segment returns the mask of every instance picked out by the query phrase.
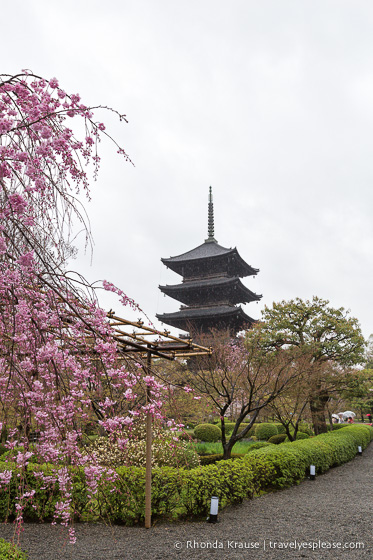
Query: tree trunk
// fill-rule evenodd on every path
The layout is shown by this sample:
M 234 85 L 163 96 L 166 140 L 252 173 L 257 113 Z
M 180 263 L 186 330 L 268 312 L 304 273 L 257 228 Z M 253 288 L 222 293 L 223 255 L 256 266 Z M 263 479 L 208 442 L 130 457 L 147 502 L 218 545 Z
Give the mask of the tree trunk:
M 329 394 L 322 392 L 316 394 L 311 396 L 309 401 L 311 414 L 312 417 L 313 429 L 316 435 L 327 432 L 326 415 L 326 406 L 329 399 Z
M 233 447 L 236 442 L 236 440 L 232 442 L 231 439 L 225 444 L 223 444 L 223 458 L 224 460 L 229 459 L 231 458 L 231 454 L 232 450 Z

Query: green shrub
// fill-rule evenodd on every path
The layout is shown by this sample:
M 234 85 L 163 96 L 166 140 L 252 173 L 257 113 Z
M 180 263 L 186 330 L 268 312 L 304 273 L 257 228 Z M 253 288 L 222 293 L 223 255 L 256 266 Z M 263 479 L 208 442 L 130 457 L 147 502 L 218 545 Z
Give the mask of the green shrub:
M 311 439 L 296 441 L 289 443 L 285 443 L 280 446 L 268 446 L 246 455 L 245 460 L 249 460 L 251 465 L 259 455 L 263 461 L 275 468 L 275 475 L 266 481 L 267 489 L 278 488 L 283 488 L 299 482 L 308 474 L 310 465 L 314 463 L 317 472 L 324 472 L 330 468 L 348 461 L 356 456 L 358 444 L 364 449 L 373 438 L 373 429 L 362 426 L 349 426 L 342 430 L 320 435 Z
M 351 424 L 343 423 L 337 423 L 335 424 L 331 424 L 333 425 L 327 424 L 327 431 L 333 431 L 341 429 Z
M 216 463 L 218 461 L 223 460 L 223 453 L 219 454 L 208 455 L 200 457 L 200 459 L 201 465 L 205 465 L 212 464 Z M 235 459 L 244 457 L 244 454 L 240 453 L 232 453 L 231 455 L 231 459 Z
M 199 424 L 194 430 L 194 437 L 202 441 L 209 442 L 216 442 L 221 440 L 221 429 L 217 426 L 210 424 Z
M 309 425 L 303 422 L 300 422 L 298 426 L 298 431 L 306 434 L 310 436 L 313 436 L 314 434 L 313 430 L 311 429 Z
M 310 437 L 307 433 L 301 432 L 297 432 L 296 439 L 296 440 L 309 439 Z M 286 436 L 284 441 L 287 442 L 289 442 L 290 441 L 288 437 Z
M 269 438 L 268 443 L 275 444 L 277 445 L 284 442 L 287 437 L 285 433 L 281 433 L 273 436 Z
M 0 538 L 0 560 L 27 560 L 28 554 L 20 550 L 17 546 L 11 543 L 5 541 L 4 539 Z
M 259 441 L 250 445 L 247 451 L 247 453 L 249 453 L 256 450 L 272 445 L 271 443 L 263 441 Z
M 276 427 L 275 424 L 267 423 L 262 423 L 257 425 L 255 432 L 255 436 L 256 436 L 258 440 L 267 440 L 274 435 L 277 435 L 278 432 Z

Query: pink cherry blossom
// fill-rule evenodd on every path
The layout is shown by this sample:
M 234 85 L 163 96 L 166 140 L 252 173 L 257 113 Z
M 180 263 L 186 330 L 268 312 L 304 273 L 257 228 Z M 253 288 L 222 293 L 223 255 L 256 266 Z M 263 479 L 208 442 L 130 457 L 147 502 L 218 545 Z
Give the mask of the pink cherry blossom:
M 117 438 L 124 447 L 127 440 L 121 436 L 124 427 L 130 427 L 134 419 L 148 413 L 160 416 L 162 388 L 140 363 L 124 362 L 119 354 L 115 329 L 108 324 L 106 312 L 99 305 L 97 291 L 77 273 L 67 272 L 68 257 L 74 251 L 71 242 L 75 222 L 85 231 L 87 245 L 92 240 L 85 212 L 75 203 L 80 192 L 90 199 L 89 176 L 96 177 L 101 160 L 92 147 L 106 134 L 104 123 L 95 120 L 94 111 L 82 103 L 78 94 L 67 95 L 56 79 L 44 80 L 25 70 L 16 76 L 0 76 L 0 376 L 0 431 L 6 427 L 8 435 L 6 446 L 9 451 L 8 461 L 15 461 L 19 468 L 20 489 L 17 504 L 17 524 L 22 522 L 25 505 L 33 500 L 33 491 L 24 486 L 26 468 L 34 459 L 54 464 L 51 475 L 36 470 L 33 474 L 41 479 L 45 488 L 58 482 L 62 499 L 56 504 L 55 519 L 69 528 L 71 543 L 76 538 L 71 525 L 72 484 L 69 466 L 84 466 L 88 490 L 93 498 L 101 479 L 115 479 L 115 472 L 103 469 L 81 443 L 85 437 L 85 426 L 93 423 L 109 437 Z M 121 303 L 140 310 L 134 301 L 110 282 L 104 280 L 103 287 L 117 295 Z M 150 388 L 152 402 L 147 405 L 136 405 L 144 391 L 144 384 Z M 0 472 L 0 487 L 9 484 L 13 472 L 9 469 Z M 68 117 L 75 117 L 74 133 L 68 125 Z M 128 162 L 127 153 L 115 143 L 116 149 Z M 32 433 L 37 434 L 36 442 L 30 439 Z M 116 113 L 121 121 L 126 119 L 123 114 Z M 78 122 L 82 124 L 79 136 Z

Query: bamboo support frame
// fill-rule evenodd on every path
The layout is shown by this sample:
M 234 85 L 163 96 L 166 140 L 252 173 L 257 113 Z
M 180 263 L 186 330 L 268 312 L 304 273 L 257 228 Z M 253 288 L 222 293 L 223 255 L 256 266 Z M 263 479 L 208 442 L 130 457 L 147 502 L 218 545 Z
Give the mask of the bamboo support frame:
M 115 316 L 114 311 L 108 311 L 107 316 L 109 325 L 115 333 L 113 337 L 117 343 L 118 359 L 124 359 L 124 354 L 142 354 L 146 359 L 146 366 L 147 374 L 151 376 L 152 356 L 172 360 L 178 357 L 184 358 L 193 356 L 213 354 L 211 349 L 193 343 L 191 338 L 184 340 L 171 335 L 169 331 L 159 331 L 150 327 L 145 327 L 142 321 L 134 322 Z M 146 417 L 146 469 L 145 492 L 145 528 L 151 528 L 151 474 L 152 452 L 152 413 L 148 411 Z M 63 338 L 56 329 L 49 329 L 60 341 L 67 340 L 77 343 L 76 339 L 70 336 L 68 332 L 73 319 L 74 311 L 66 309 L 66 314 L 61 318 L 62 324 Z M 105 335 L 99 335 L 91 329 L 86 322 L 84 342 L 91 345 L 98 339 Z M 89 349 L 76 347 L 74 352 L 84 354 L 88 352 L 93 355 L 97 352 L 92 347 Z M 125 327 L 135 329 L 140 329 L 144 332 L 125 332 Z M 147 399 L 147 405 L 151 403 L 150 389 L 148 386 L 146 395 Z M 87 310 L 80 301 L 73 301 L 80 309 Z M 144 336 L 155 336 L 156 340 L 144 340 Z
M 151 526 L 151 485 L 152 463 L 152 415 L 148 410 L 146 418 L 146 469 L 145 492 L 145 528 L 149 529 Z M 150 350 L 147 355 L 147 373 L 150 374 L 151 366 L 152 355 Z M 150 388 L 147 386 L 147 404 L 150 404 L 151 400 L 150 392 Z

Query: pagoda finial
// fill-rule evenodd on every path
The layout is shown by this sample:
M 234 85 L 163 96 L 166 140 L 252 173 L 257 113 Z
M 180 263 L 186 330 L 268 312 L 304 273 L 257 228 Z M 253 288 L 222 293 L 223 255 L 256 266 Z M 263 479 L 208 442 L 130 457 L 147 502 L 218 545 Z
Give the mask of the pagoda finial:
M 215 238 L 214 237 L 214 212 L 213 203 L 212 188 L 210 185 L 209 189 L 208 210 L 208 238 L 204 241 L 207 242 L 217 242 Z

